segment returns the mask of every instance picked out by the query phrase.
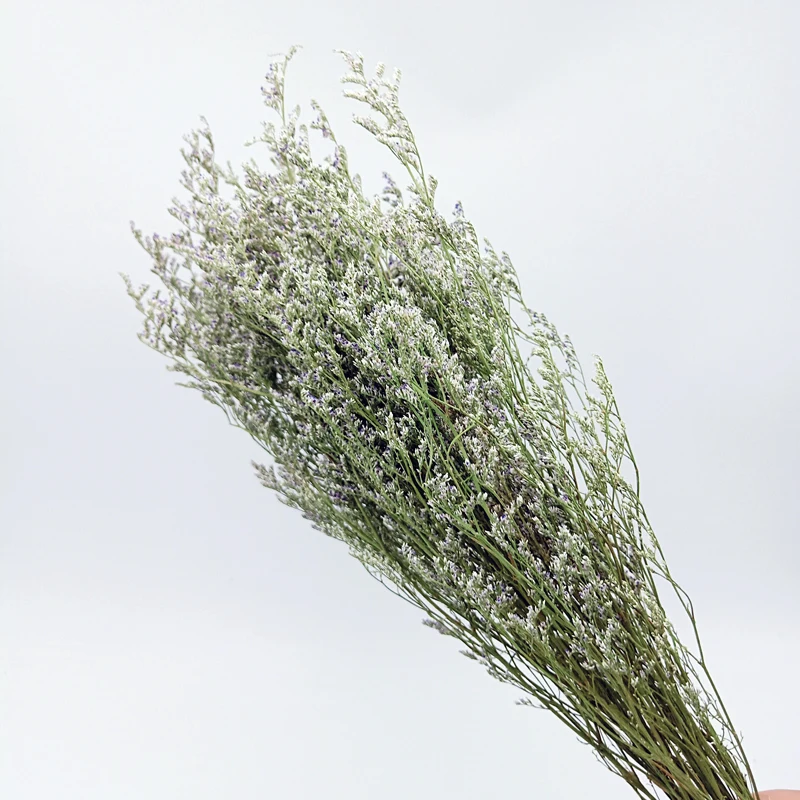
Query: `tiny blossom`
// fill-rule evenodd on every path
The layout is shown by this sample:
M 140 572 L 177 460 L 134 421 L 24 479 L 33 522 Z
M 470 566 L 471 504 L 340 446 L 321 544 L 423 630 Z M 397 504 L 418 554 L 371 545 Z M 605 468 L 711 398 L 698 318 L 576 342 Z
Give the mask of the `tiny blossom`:
M 130 225 L 169 293 L 168 299 L 125 283 L 145 323 L 139 339 L 175 362 L 169 369 L 186 374 L 198 390 L 274 457 L 277 468 L 253 463 L 257 478 L 326 535 L 344 542 L 372 576 L 429 615 L 424 624 L 465 644 L 463 654 L 526 693 L 520 704 L 554 711 L 645 799 L 654 785 L 674 800 L 746 800 L 756 789 L 742 746 L 713 683 L 707 686 L 694 664 L 710 679 L 704 662 L 681 643 L 659 600 L 654 578 L 667 579 L 686 605 L 685 594 L 672 579 L 640 501 L 638 471 L 612 388 L 598 357 L 593 381 L 600 395 L 591 395 L 573 345 L 542 313 L 527 309 L 511 259 L 479 237 L 457 201 L 450 224 L 434 207 L 437 179 L 424 171 L 418 146 L 398 100 L 400 70 L 387 82 L 380 63 L 372 80 L 365 77 L 362 55 L 339 50 L 351 70 L 341 81 L 361 89 L 344 92 L 384 119 L 358 115 L 353 120 L 386 147 L 410 177 L 411 203 L 386 171 L 383 196 L 368 200 L 319 104 L 311 128 L 334 143 L 334 157 L 315 163 L 299 107 L 285 113 L 285 69 L 297 46 L 271 66 L 260 91 L 282 125 L 265 124 L 262 137 L 278 173 L 264 175 L 254 163 L 243 165 L 244 180 L 218 166 L 209 125 L 189 136 L 182 181 L 192 203 L 173 198 L 170 214 L 187 230 L 149 237 Z M 235 203 L 220 198 L 221 181 L 235 188 Z M 635 487 L 621 475 L 623 461 L 635 470 Z M 530 333 L 513 319 L 512 306 L 526 318 Z M 529 344 L 532 356 L 522 359 L 519 342 Z M 190 273 L 190 282 L 177 278 L 181 267 Z

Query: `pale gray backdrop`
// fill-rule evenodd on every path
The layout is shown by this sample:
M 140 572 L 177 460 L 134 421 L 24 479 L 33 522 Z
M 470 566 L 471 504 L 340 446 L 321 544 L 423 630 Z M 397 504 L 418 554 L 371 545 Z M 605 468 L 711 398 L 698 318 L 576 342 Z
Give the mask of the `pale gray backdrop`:
M 310 97 L 320 100 L 370 194 L 379 191 L 383 168 L 404 179 L 389 153 L 348 120 L 363 108 L 341 97 L 344 63 L 332 49 L 362 50 L 370 75 L 377 60 L 404 71 L 400 95 L 429 170 L 440 179 L 438 207 L 448 218 L 457 199 L 479 231 L 516 263 L 528 302 L 572 337 L 587 368 L 594 352 L 603 357 L 639 461 L 646 507 L 674 572 L 695 600 L 710 666 L 764 788 L 800 788 L 800 593 L 797 507 L 800 431 L 798 157 L 800 3 L 787 2 L 540 2 L 157 0 L 4 2 L 0 26 L 2 321 L 2 529 L 0 541 L 0 796 L 9 800 L 109 800 L 365 798 L 617 798 L 634 795 L 555 719 L 512 703 L 519 695 L 458 654 L 459 644 L 420 625 L 421 615 L 380 587 L 346 551 L 259 485 L 248 462 L 264 453 L 198 393 L 177 387 L 165 361 L 136 340 L 140 319 L 116 272 L 158 283 L 128 228 L 131 218 L 148 234 L 179 230 L 166 209 L 180 188 L 182 136 L 208 117 L 222 162 L 254 158 L 271 170 L 266 149 L 242 146 L 270 116 L 258 93 L 273 53 L 304 44 L 288 70 L 287 95 L 311 122 Z M 320 159 L 330 145 L 315 138 Z

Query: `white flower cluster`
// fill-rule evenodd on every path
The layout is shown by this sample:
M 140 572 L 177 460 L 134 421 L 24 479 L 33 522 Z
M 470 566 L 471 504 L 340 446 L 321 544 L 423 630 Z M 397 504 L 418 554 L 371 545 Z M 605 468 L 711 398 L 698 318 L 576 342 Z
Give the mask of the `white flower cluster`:
M 342 80 L 363 90 L 346 93 L 385 117 L 386 125 L 361 115 L 354 119 L 392 152 L 410 176 L 411 206 L 387 173 L 383 200 L 366 201 L 321 108 L 311 127 L 335 142 L 335 154 L 322 165 L 315 163 L 298 108 L 286 118 L 283 77 L 293 47 L 283 65 L 271 67 L 263 93 L 266 105 L 281 115 L 283 126 L 265 125 L 261 141 L 270 147 L 278 174 L 263 175 L 254 164 L 244 165 L 245 181 L 217 166 L 209 129 L 190 136 L 182 185 L 193 195 L 191 206 L 175 200 L 171 213 L 187 229 L 166 240 L 133 232 L 154 261 L 153 271 L 170 291 L 169 301 L 127 286 L 146 322 L 141 340 L 176 362 L 169 369 L 187 374 L 195 387 L 274 457 L 278 468 L 254 464 L 260 480 L 326 534 L 349 543 L 352 552 L 379 581 L 388 578 L 421 608 L 448 607 L 453 615 L 425 621 L 438 631 L 461 639 L 490 672 L 556 704 L 542 682 L 522 677 L 517 657 L 568 696 L 589 680 L 600 681 L 608 697 L 617 691 L 644 698 L 657 678 L 676 681 L 683 700 L 707 728 L 714 704 L 686 676 L 695 674 L 658 601 L 653 574 L 670 577 L 639 500 L 639 492 L 621 474 L 623 460 L 636 465 L 601 360 L 594 380 L 601 397 L 590 397 L 572 343 L 545 318 L 525 307 L 512 263 L 485 241 L 484 253 L 460 203 L 449 225 L 434 208 L 436 179 L 426 177 L 415 141 L 398 101 L 399 70 L 387 84 L 382 64 L 367 81 L 361 56 L 341 51 L 352 71 Z M 518 339 L 526 340 L 541 363 L 537 383 L 519 352 Z M 507 307 L 512 299 L 526 312 L 533 333 L 520 329 Z M 237 209 L 219 197 L 220 180 L 236 188 Z M 568 386 L 582 399 L 583 411 L 573 408 Z M 553 351 L 564 357 L 566 370 L 558 368 Z M 505 660 L 494 645 L 499 642 L 511 656 Z

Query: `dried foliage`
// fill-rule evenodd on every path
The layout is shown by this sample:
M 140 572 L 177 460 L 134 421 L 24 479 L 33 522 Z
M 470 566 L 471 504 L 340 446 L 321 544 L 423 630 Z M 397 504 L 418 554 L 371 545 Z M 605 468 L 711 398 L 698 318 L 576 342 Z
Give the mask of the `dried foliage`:
M 425 175 L 415 140 L 398 103 L 399 69 L 388 83 L 379 64 L 374 80 L 365 78 L 362 57 L 341 51 L 351 71 L 341 80 L 359 88 L 346 93 L 382 116 L 353 118 L 391 151 L 410 176 L 410 204 L 387 173 L 384 196 L 368 202 L 318 103 L 312 128 L 333 141 L 336 153 L 320 165 L 312 159 L 306 125 L 298 125 L 299 107 L 286 117 L 283 75 L 296 49 L 271 66 L 263 92 L 266 105 L 281 116 L 281 126 L 266 125 L 259 141 L 268 144 L 277 173 L 263 175 L 254 163 L 244 165 L 244 181 L 217 166 L 209 127 L 188 136 L 183 185 L 193 196 L 190 206 L 175 200 L 170 212 L 185 228 L 169 238 L 135 236 L 154 261 L 153 271 L 168 289 L 168 300 L 125 282 L 145 320 L 142 341 L 176 362 L 168 368 L 188 375 L 197 389 L 273 456 L 278 469 L 253 463 L 262 482 L 329 536 L 342 540 L 376 579 L 429 615 L 426 624 L 466 644 L 466 655 L 526 694 L 521 702 L 554 712 L 642 797 L 655 798 L 656 787 L 672 798 L 748 800 L 756 789 L 743 749 L 706 667 L 699 641 L 699 658 L 680 642 L 660 603 L 655 578 L 672 585 L 695 626 L 691 601 L 673 580 L 640 502 L 638 469 L 603 364 L 598 358 L 591 396 L 570 340 L 523 303 L 514 266 L 485 240 L 483 250 L 459 203 L 450 224 L 434 209 L 435 178 Z M 235 188 L 237 207 L 220 197 L 220 180 Z M 525 330 L 513 320 L 512 305 L 528 319 Z M 635 489 L 622 475 L 626 462 L 635 475 Z M 534 355 L 539 362 L 537 382 L 528 364 Z M 520 341 L 532 346 L 527 360 L 519 353 Z

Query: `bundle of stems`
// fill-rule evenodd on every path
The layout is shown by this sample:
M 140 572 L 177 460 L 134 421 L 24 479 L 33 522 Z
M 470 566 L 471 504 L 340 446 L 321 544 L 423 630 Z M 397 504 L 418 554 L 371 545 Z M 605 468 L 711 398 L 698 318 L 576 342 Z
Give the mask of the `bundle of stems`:
M 549 710 L 593 748 L 598 758 L 646 799 L 659 790 L 674 800 L 750 800 L 757 790 L 743 747 L 706 666 L 690 599 L 673 580 L 640 501 L 639 475 L 614 395 L 598 357 L 591 395 L 570 339 L 525 305 L 511 260 L 485 240 L 483 252 L 459 202 L 449 225 L 433 206 L 437 180 L 425 174 L 414 137 L 398 103 L 399 69 L 389 83 L 380 63 L 372 80 L 364 76 L 362 55 L 341 51 L 350 69 L 341 81 L 360 88 L 344 92 L 384 117 L 353 117 L 393 153 L 411 178 L 409 203 L 387 172 L 384 194 L 368 202 L 318 103 L 313 128 L 332 141 L 335 153 L 319 165 L 312 158 L 306 125 L 298 126 L 299 106 L 286 119 L 284 74 L 297 46 L 271 66 L 262 92 L 266 106 L 280 115 L 281 125 L 266 124 L 258 141 L 269 145 L 276 172 L 263 174 L 254 162 L 243 165 L 245 181 L 216 164 L 209 124 L 188 136 L 182 185 L 193 195 L 189 207 L 174 199 L 170 212 L 184 228 L 167 239 L 131 228 L 169 294 L 133 288 L 129 276 L 121 274 L 145 324 L 139 340 L 175 361 L 168 369 L 191 376 L 182 386 L 197 389 L 274 458 L 279 470 L 252 462 L 261 482 L 326 534 L 344 542 L 376 580 L 427 614 L 425 624 L 466 644 L 463 654 L 482 663 L 492 676 L 525 692 L 519 703 Z M 656 577 L 674 589 L 693 626 L 699 656 L 681 643 L 659 600 Z M 233 188 L 235 203 L 220 196 L 220 180 Z M 514 320 L 512 305 L 524 313 L 524 327 Z M 621 474 L 625 461 L 633 468 L 631 483 Z M 532 346 L 527 359 L 519 351 L 521 341 Z M 528 363 L 539 360 L 537 382 Z

